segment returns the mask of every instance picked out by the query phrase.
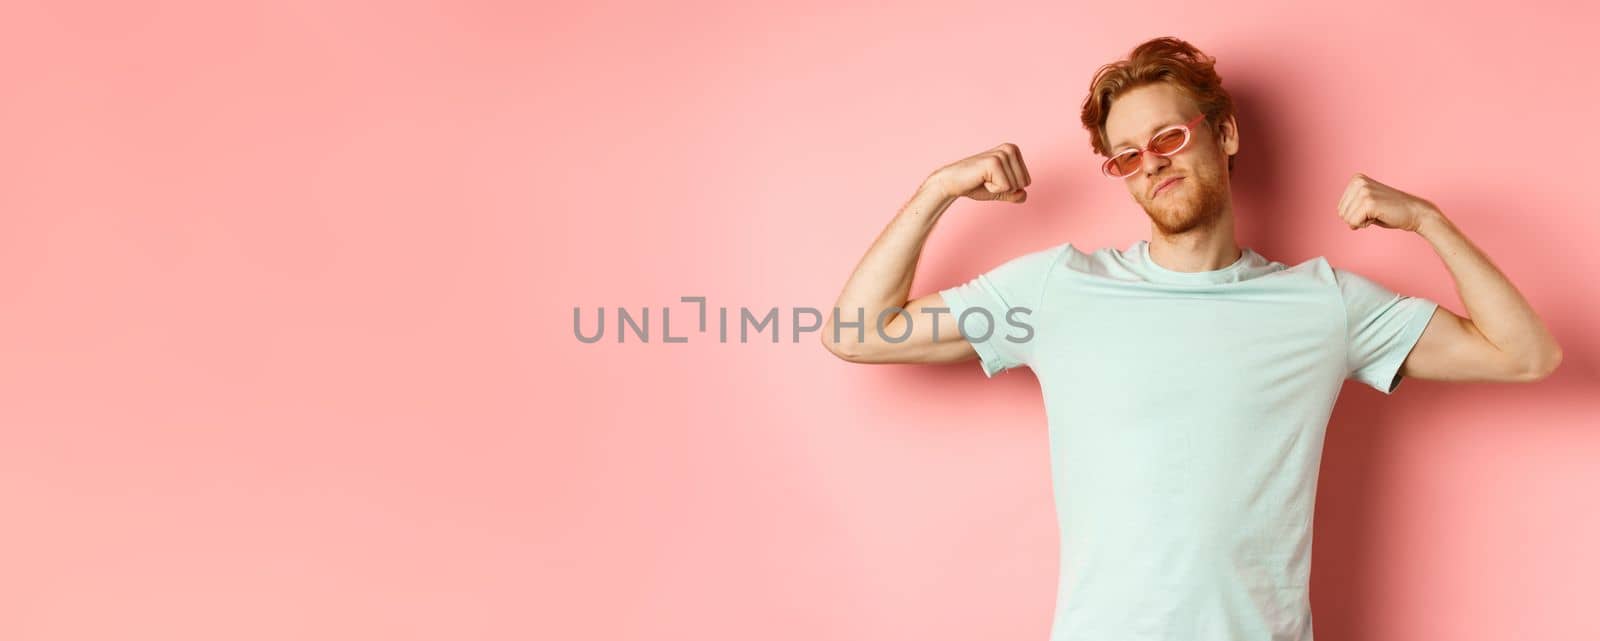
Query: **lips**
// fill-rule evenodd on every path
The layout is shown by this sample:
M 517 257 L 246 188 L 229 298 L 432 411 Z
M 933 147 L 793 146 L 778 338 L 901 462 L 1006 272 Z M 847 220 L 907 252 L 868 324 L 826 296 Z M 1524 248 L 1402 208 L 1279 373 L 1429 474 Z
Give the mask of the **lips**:
M 1151 195 L 1152 198 L 1160 194 L 1168 187 L 1183 179 L 1181 176 L 1176 176 L 1168 179 L 1159 184 L 1153 191 Z

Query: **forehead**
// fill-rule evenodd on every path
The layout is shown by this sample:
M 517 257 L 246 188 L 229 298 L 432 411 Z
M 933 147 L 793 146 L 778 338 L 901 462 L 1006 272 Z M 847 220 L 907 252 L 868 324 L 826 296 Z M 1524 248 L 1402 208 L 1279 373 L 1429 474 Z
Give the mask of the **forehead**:
M 1190 113 L 1195 109 L 1191 99 L 1175 87 L 1165 82 L 1159 82 L 1126 91 L 1113 100 L 1106 121 L 1106 134 L 1112 149 L 1143 144 L 1159 129 L 1186 122 Z

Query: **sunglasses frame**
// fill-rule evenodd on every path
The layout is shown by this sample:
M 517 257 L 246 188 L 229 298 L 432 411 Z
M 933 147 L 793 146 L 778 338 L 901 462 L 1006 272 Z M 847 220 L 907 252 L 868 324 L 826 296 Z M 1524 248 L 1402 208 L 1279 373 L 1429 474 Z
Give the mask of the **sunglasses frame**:
M 1163 157 L 1169 157 L 1178 153 L 1185 149 L 1192 138 L 1193 128 L 1206 118 L 1206 114 L 1202 113 L 1186 123 L 1167 127 L 1153 134 L 1145 146 L 1129 148 L 1108 157 L 1101 165 L 1101 171 L 1106 177 L 1128 179 L 1139 172 L 1135 170 L 1124 175 L 1117 175 L 1112 173 L 1113 161 L 1119 157 L 1131 152 L 1137 155 L 1145 153 L 1150 153 Z M 1156 152 L 1150 149 L 1150 143 L 1174 130 L 1182 130 L 1184 134 L 1184 139 L 1172 152 L 1163 153 Z

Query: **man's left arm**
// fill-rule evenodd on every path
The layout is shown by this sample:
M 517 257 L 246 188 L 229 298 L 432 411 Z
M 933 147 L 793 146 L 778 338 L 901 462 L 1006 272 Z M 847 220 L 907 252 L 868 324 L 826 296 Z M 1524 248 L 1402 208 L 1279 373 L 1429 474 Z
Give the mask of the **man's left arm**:
M 1350 182 L 1339 203 L 1339 215 L 1353 231 L 1371 224 L 1418 233 L 1430 243 L 1450 272 L 1469 317 L 1464 318 L 1439 305 L 1399 372 L 1406 377 L 1446 381 L 1480 381 L 1529 382 L 1543 379 L 1555 370 L 1562 358 L 1561 348 L 1534 310 L 1506 276 L 1430 201 L 1390 187 L 1359 173 Z

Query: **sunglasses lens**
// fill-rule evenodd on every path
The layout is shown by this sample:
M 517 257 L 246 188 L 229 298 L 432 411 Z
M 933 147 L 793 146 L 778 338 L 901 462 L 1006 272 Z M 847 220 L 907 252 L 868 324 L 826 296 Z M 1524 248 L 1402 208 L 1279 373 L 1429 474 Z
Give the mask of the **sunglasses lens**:
M 1113 157 L 1106 162 L 1107 172 L 1116 177 L 1123 177 L 1134 173 L 1141 165 L 1139 152 L 1134 151 L 1130 151 Z
M 1153 151 L 1162 154 L 1169 154 L 1174 152 L 1181 148 L 1186 141 L 1186 132 L 1182 129 L 1174 129 L 1163 133 L 1153 139 L 1150 146 Z

